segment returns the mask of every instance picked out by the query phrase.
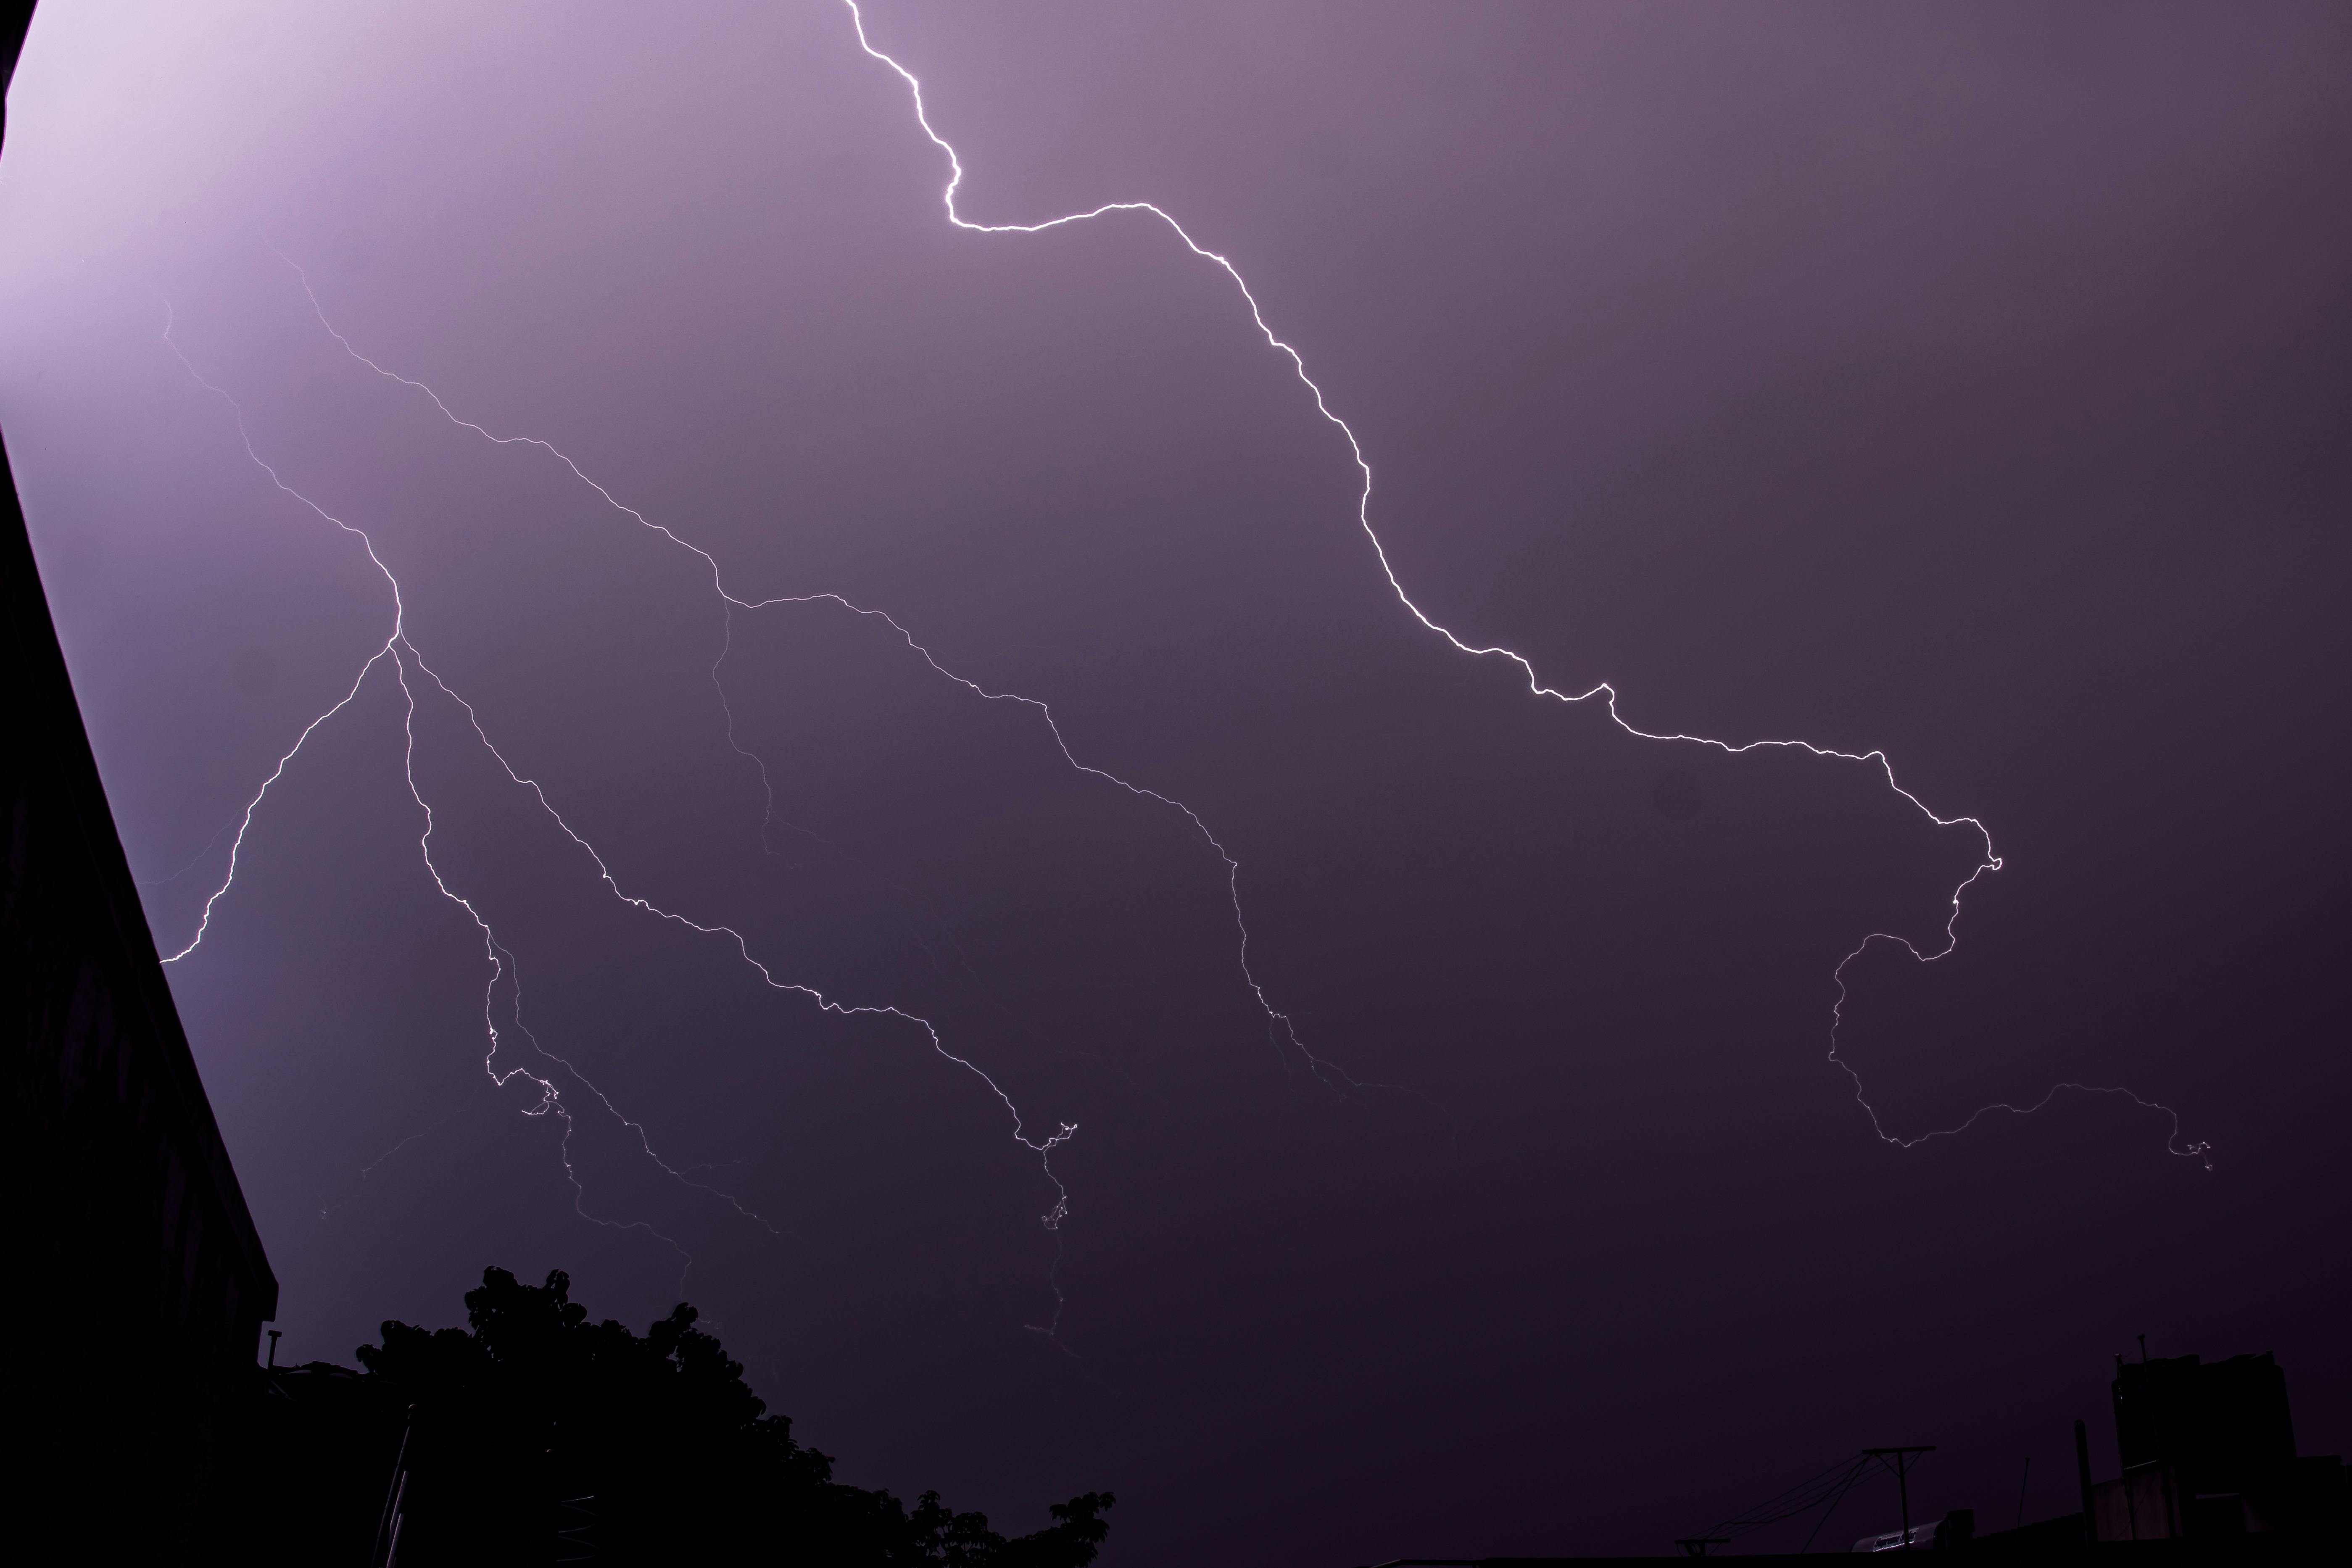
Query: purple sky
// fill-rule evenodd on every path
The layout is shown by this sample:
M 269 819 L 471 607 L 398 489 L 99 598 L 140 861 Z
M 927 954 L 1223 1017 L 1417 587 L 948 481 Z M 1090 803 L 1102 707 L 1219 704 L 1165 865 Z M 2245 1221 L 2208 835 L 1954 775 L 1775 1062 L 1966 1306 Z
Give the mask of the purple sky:
M 1611 682 L 1636 728 L 1885 752 L 1928 811 L 1982 819 L 2006 864 L 1969 889 L 1955 955 L 1923 966 L 1883 942 L 1849 964 L 1841 1048 L 1897 1140 L 2096 1085 L 1907 1149 L 1882 1140 L 1828 1049 L 1839 960 L 1874 931 L 1933 950 L 1983 841 L 1914 809 L 1871 764 L 1639 739 L 1417 625 L 1358 526 L 1351 454 L 1223 273 L 1138 212 L 1032 236 L 959 233 L 908 92 L 832 0 L 730 7 L 46 4 L 15 82 L 0 187 L 0 408 L 61 635 L 160 947 L 194 938 L 249 801 L 309 722 L 336 704 L 252 815 L 233 883 L 172 984 L 283 1289 L 284 1355 L 344 1361 L 384 1316 L 444 1324 L 485 1265 L 569 1269 L 591 1310 L 642 1323 L 685 1293 L 849 1480 L 948 1495 L 1028 1529 L 1049 1496 L 1117 1489 L 1116 1563 L 1659 1548 L 1868 1444 L 1937 1443 L 1914 1499 L 2005 1525 L 2030 1454 L 2029 1518 L 2072 1509 L 2071 1420 L 2112 1468 L 2105 1377 L 2114 1351 L 2280 1353 L 2305 1452 L 2352 1448 L 2343 959 L 2352 383 L 2352 16 L 2337 6 L 945 5 L 873 0 L 869 37 L 914 72 L 968 170 L 959 210 L 991 225 L 1149 199 L 1234 263 L 1372 463 L 1371 521 L 1413 601 L 1470 642 L 1507 644 L 1563 691 Z M 1893 1516 L 1866 1492 L 1825 1533 L 1847 1541 Z

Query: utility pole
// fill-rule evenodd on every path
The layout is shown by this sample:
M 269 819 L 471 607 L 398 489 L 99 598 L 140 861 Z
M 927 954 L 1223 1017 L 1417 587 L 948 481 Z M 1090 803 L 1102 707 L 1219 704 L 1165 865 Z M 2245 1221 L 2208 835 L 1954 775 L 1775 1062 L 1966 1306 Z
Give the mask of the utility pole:
M 1864 1449 L 1864 1456 L 1877 1459 L 1896 1476 L 1902 1513 L 1903 1550 L 1909 1551 L 1913 1545 L 1907 1503 L 1907 1472 L 1916 1466 L 1919 1456 L 1935 1451 L 1935 1445 Z

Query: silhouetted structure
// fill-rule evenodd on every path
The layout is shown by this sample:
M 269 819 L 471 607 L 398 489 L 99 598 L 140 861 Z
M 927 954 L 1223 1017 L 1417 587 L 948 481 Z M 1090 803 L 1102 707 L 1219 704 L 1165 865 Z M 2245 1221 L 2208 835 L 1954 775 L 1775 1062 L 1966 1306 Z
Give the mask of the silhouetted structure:
M 2180 1563 L 2352 1563 L 2352 1493 L 2340 1458 L 2296 1455 L 2284 1373 L 2269 1352 L 2208 1363 L 2194 1356 L 2149 1361 L 2132 1364 L 2118 1357 L 2112 1397 L 2123 1476 L 2103 1483 L 2093 1482 L 2086 1423 L 2077 1419 L 2074 1431 L 2081 1512 L 1979 1535 L 1973 1509 L 1953 1508 L 1933 1523 L 1910 1519 L 1907 1491 L 1897 1490 L 1901 1523 L 1854 1541 L 1854 1553 L 1926 1550 L 1965 1552 L 2017 1563 L 2101 1561 Z M 1690 1557 L 1708 1556 L 1756 1531 L 1793 1521 L 1812 1521 L 1797 1554 L 1808 1552 L 1856 1483 L 1879 1468 L 1900 1478 L 1914 1458 L 1931 1448 L 1871 1448 L 1675 1545 Z M 1414 1568 L 1618 1559 L 1397 1559 L 1381 1568 Z
M 7 1410 L 13 1457 L 5 1469 L 7 1547 L 12 1560 L 168 1563 L 182 1560 L 212 1489 L 224 1425 L 240 1381 L 250 1376 L 261 1321 L 275 1314 L 277 1289 L 196 1073 L 114 827 L 43 595 L 4 449 L 0 451 L 0 689 L 7 698 L 6 742 L 1 745 L 0 1002 L 11 1046 L 0 1075 L 0 1229 L 11 1252 L 7 1288 L 0 1292 L 0 1396 Z M 11 74 L 32 6 L 0 7 L 0 76 Z
M 2268 1352 L 2205 1363 L 2196 1355 L 2128 1363 L 2118 1354 L 2112 1394 L 2122 1476 L 2093 1488 L 2093 1519 L 2101 1542 L 2204 1539 L 2263 1533 L 2314 1538 L 2341 1533 L 2346 1523 L 2344 1472 L 2336 1457 L 2297 1457 L 2284 1373 Z
M 237 1479 L 230 1491 L 235 1505 L 215 1508 L 200 1546 L 201 1560 L 251 1568 L 312 1563 L 375 1568 L 385 1561 L 381 1541 L 390 1484 L 400 1466 L 406 1413 L 393 1390 L 349 1368 L 315 1362 L 299 1366 L 272 1368 L 252 1374 L 227 1440 Z M 415 1564 L 425 1560 L 411 1552 L 403 1560 Z
M 207 1489 L 224 1399 L 254 1362 L 260 1323 L 276 1313 L 277 1287 L 214 1120 L 136 898 L 42 597 L 11 481 L 0 458 L 0 594 L 6 617 L 0 676 L 10 706 L 9 743 L 0 749 L 0 799 L 5 801 L 5 885 L 0 885 L 0 1004 L 9 1033 L 0 1173 L 12 1282 L 0 1296 L 0 1330 L 7 1348 L 0 1384 L 24 1465 L 9 1479 L 34 1500 L 32 1528 L 131 1531 L 121 1548 L 148 1562 L 171 1560 Z
M 2092 1481 L 2085 1423 L 2075 1421 L 2076 1461 L 2084 1511 L 1979 1537 L 1974 1548 L 1984 1554 L 2034 1561 L 2080 1557 L 2089 1550 L 2103 1557 L 2205 1563 L 2352 1562 L 2352 1496 L 2340 1458 L 2296 1455 L 2284 1372 L 2267 1352 L 2206 1363 L 2194 1356 L 2126 1363 L 2118 1355 L 2112 1395 L 2122 1476 L 2101 1483 Z

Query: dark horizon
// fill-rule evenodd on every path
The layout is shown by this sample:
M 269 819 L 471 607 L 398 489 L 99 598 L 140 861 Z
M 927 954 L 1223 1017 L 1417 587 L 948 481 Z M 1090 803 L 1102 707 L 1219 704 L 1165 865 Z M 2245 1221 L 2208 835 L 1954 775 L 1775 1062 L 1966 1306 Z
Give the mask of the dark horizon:
M 2277 1352 L 2305 1453 L 2352 1449 L 2341 1010 L 2345 721 L 2352 22 L 2331 7 L 1601 8 L 863 6 L 962 163 L 956 213 L 993 226 L 1146 201 L 1184 226 L 1129 209 L 1032 234 L 959 231 L 909 91 L 839 4 L 721 8 L 654 30 L 620 8 L 299 10 L 257 0 L 203 16 L 43 7 L 12 87 L 0 194 L 0 413 L 61 644 L 159 949 L 189 1038 L 281 1289 L 285 1360 L 345 1362 L 384 1318 L 438 1324 L 485 1265 L 570 1272 L 593 1314 L 642 1325 L 691 1300 L 767 1399 L 861 1486 L 940 1489 L 1019 1531 L 1044 1498 L 1116 1489 L 1115 1565 L 1260 1543 L 1269 1558 L 1653 1550 L 1869 1444 L 1936 1443 L 1920 1504 L 2008 1515 L 2028 1456 L 2027 1519 L 2074 1511 L 2072 1421 L 2089 1416 L 2103 1476 L 2110 1355 Z

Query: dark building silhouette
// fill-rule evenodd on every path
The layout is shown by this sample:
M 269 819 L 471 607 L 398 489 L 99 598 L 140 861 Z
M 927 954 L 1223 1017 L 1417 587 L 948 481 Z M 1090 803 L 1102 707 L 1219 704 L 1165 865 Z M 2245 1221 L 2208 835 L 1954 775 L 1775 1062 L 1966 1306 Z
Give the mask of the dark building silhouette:
M 2094 1482 L 2086 1421 L 2073 1423 L 2081 1511 L 1979 1534 L 1973 1509 L 1954 1508 L 1934 1521 L 1912 1519 L 1858 1538 L 1853 1553 L 1928 1550 L 1963 1552 L 2011 1563 L 2121 1562 L 2199 1564 L 2352 1563 L 2352 1481 L 2339 1458 L 2297 1455 L 2284 1371 L 2268 1352 L 2207 1363 L 2194 1355 L 2127 1363 L 2118 1355 L 2112 1395 L 2122 1476 Z M 1930 1454 L 1930 1447 L 1872 1448 L 1675 1544 L 1692 1557 L 1709 1556 L 1757 1530 L 1812 1521 L 1799 1555 L 1811 1549 L 1857 1481 L 1882 1471 L 1899 1474 L 1891 1457 Z M 1395 1559 L 1388 1565 L 1557 1561 L 1570 1559 Z
M 276 1312 L 277 1288 L 198 1078 L 109 809 L 41 587 L 4 447 L 0 447 L 0 685 L 7 710 L 0 755 L 0 1005 L 10 1044 L 0 1077 L 0 1231 L 10 1252 L 0 1312 L 0 1388 L 11 1435 L 0 1485 L 9 1560 L 167 1563 L 184 1560 L 215 1488 L 222 1441 L 252 1377 L 260 1322 Z M 12 71 L 33 7 L 0 5 L 0 85 Z
M 278 1289 L 202 1088 L 136 896 L 51 628 L 11 481 L 0 456 L 0 595 L 7 620 L 0 658 L 10 737 L 0 762 L 5 879 L 0 880 L 0 1005 L 9 1034 L 0 1154 L 0 1230 L 10 1250 L 10 1284 L 0 1295 L 0 1389 L 19 1448 L 7 1475 L 12 1531 L 25 1527 L 100 1561 L 100 1541 L 146 1562 L 173 1561 L 208 1494 L 225 1407 L 255 1360 L 260 1322 L 275 1314 Z
M 42 595 L 12 484 L 0 455 L 0 599 L 7 621 L 0 655 L 9 742 L 0 749 L 0 848 L 6 856 L 0 885 L 0 1006 L 8 1032 L 0 1184 L 11 1282 L 0 1295 L 0 1389 L 19 1448 L 8 1473 L 11 1527 L 56 1532 L 79 1560 L 110 1560 L 97 1540 L 113 1536 L 125 1561 L 173 1561 L 208 1492 L 225 1406 L 255 1363 L 260 1322 L 275 1315 L 278 1289 L 197 1075 L 115 831 Z
M 2076 1557 L 2094 1546 L 2105 1557 L 2127 1547 L 2132 1560 L 2218 1563 L 2352 1562 L 2352 1490 L 2339 1457 L 2297 1455 L 2284 1371 L 2270 1352 L 2208 1363 L 2194 1355 L 2127 1363 L 2119 1354 L 2111 1393 L 2122 1475 L 2094 1482 L 2084 1421 L 2074 1423 L 2084 1511 L 1976 1538 L 1979 1553 L 2042 1560 Z
M 2112 1397 L 2121 1464 L 2127 1470 L 2148 1464 L 2172 1463 L 2199 1491 L 2231 1490 L 2295 1458 L 2295 1447 L 2284 1377 L 2271 1353 L 2207 1363 L 2194 1355 L 2128 1363 L 2119 1354 Z
M 238 1468 L 206 1521 L 196 1554 L 202 1561 L 247 1568 L 317 1564 L 379 1568 L 393 1557 L 388 1538 L 400 1496 L 394 1490 L 407 1456 L 407 1412 L 381 1383 L 350 1368 L 315 1362 L 248 1373 L 228 1441 Z M 394 1565 L 421 1560 L 412 1552 L 403 1552 Z M 517 1564 L 533 1561 L 518 1553 Z
M 2338 1458 L 2297 1456 L 2284 1372 L 2269 1352 L 2207 1363 L 2195 1355 L 2128 1363 L 2118 1355 L 2112 1395 L 2122 1476 L 2093 1488 L 2092 1509 L 2099 1541 L 2201 1540 L 2255 1534 L 2341 1539 L 2346 1526 L 2345 1473 Z

